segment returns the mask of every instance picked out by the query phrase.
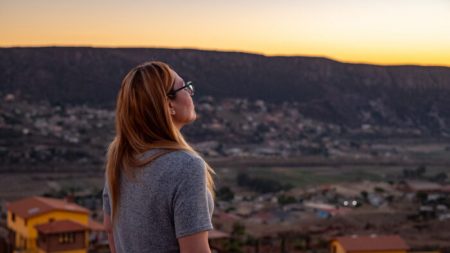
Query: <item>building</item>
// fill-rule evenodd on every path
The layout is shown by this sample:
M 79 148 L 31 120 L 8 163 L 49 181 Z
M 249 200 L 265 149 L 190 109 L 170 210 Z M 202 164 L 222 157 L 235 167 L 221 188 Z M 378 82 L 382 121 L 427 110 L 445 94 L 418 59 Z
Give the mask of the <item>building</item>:
M 35 226 L 38 233 L 37 246 L 39 253 L 46 253 L 55 252 L 62 253 L 66 252 L 75 253 L 86 253 L 87 245 L 88 231 L 88 227 L 76 222 L 69 220 L 59 220 Z
M 398 188 L 406 192 L 424 192 L 428 193 L 439 192 L 443 190 L 441 189 L 446 189 L 444 188 L 440 184 L 432 182 L 426 181 L 420 181 L 408 180 L 399 184 Z
M 406 253 L 409 247 L 406 243 L 401 237 L 396 235 L 380 236 L 376 235 L 366 236 L 357 236 L 356 235 L 352 236 L 338 237 L 331 241 L 331 253 L 397 253 Z
M 333 216 L 340 215 L 350 212 L 351 209 L 343 207 L 337 207 L 334 205 L 324 203 L 306 202 L 304 204 L 305 209 L 308 209 L 313 210 L 318 218 L 328 218 Z
M 68 240 L 79 240 L 83 237 L 84 242 L 81 242 L 85 247 L 84 251 L 75 251 L 78 252 L 86 252 L 88 245 L 88 237 L 85 233 L 82 237 L 80 227 L 89 227 L 89 210 L 73 203 L 57 199 L 33 196 L 13 202 L 7 204 L 7 227 L 10 233 L 11 243 L 14 249 L 29 252 L 38 252 L 38 245 L 44 247 L 45 241 L 38 241 L 38 234 L 40 239 L 53 241 L 56 231 L 57 238 L 62 233 L 67 233 L 66 237 L 70 239 L 60 241 L 63 245 Z

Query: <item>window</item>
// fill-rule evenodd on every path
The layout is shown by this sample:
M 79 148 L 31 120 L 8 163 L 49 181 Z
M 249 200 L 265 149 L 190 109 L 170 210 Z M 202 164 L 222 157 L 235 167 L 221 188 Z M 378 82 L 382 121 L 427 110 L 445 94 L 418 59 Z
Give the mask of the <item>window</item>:
M 75 233 L 61 233 L 63 234 L 59 234 L 58 241 L 60 244 L 64 244 L 73 243 L 75 242 Z

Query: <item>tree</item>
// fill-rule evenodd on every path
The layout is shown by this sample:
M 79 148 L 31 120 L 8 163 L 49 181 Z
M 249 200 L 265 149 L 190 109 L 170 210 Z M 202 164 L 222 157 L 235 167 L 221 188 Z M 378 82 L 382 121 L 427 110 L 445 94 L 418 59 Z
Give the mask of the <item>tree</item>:
M 239 173 L 237 177 L 237 184 L 240 186 L 246 186 L 250 181 L 250 180 L 249 176 L 245 173 Z
M 426 172 L 426 166 L 424 165 L 420 165 L 420 166 L 416 168 L 416 173 L 417 177 L 423 177 Z
M 250 178 L 247 174 L 243 173 L 239 173 L 237 177 L 237 184 L 242 187 L 246 187 L 257 192 L 264 193 L 277 192 L 283 190 L 288 190 L 292 188 L 292 185 L 288 184 L 282 184 L 276 180 L 263 178 L 253 177 L 255 178 Z
M 368 197 L 368 192 L 364 190 L 360 192 L 361 197 L 365 200 L 363 201 L 367 201 Z
M 441 173 L 437 173 L 433 178 L 433 180 L 440 183 L 444 183 L 448 178 L 447 174 L 444 172 L 439 172 Z
M 217 197 L 219 200 L 226 201 L 230 201 L 234 199 L 234 194 L 232 190 L 228 187 L 226 186 L 222 186 L 217 192 Z
M 419 203 L 424 203 L 427 199 L 428 198 L 428 194 L 425 192 L 420 191 L 416 193 L 416 198 L 421 202 Z
M 233 224 L 233 227 L 230 240 L 228 240 L 224 246 L 224 248 L 225 252 L 236 253 L 241 253 L 243 252 L 242 247 L 244 243 L 245 230 L 245 226 L 237 222 Z
M 374 188 L 375 192 L 380 193 L 384 193 L 385 192 L 384 188 L 378 187 L 376 187 Z
M 283 206 L 289 204 L 297 202 L 295 198 L 292 196 L 280 195 L 278 198 L 278 203 Z

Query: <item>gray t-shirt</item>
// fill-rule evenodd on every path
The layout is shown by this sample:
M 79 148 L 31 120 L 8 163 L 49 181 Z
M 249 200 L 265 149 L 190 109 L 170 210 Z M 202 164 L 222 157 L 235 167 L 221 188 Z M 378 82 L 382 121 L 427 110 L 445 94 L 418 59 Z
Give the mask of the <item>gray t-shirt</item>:
M 135 180 L 122 174 L 120 182 L 120 199 L 117 212 L 116 223 L 113 228 L 116 252 L 121 253 L 145 252 L 158 253 L 179 252 L 178 238 L 199 232 L 213 229 L 211 220 L 214 206 L 212 196 L 206 185 L 205 175 L 206 171 L 205 163 L 200 157 L 185 151 L 174 151 L 158 158 L 144 168 L 137 170 Z M 106 183 L 103 192 L 103 210 L 111 216 L 111 210 L 108 187 Z M 144 158 L 154 154 L 155 150 L 151 150 L 144 154 Z

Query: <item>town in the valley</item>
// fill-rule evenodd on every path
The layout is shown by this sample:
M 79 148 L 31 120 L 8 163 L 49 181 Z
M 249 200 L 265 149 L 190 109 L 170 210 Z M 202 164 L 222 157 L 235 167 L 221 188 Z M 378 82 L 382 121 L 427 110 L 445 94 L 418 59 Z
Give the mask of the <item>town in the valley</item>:
M 260 100 L 232 99 L 216 100 L 211 97 L 203 97 L 197 103 L 198 121 L 182 130 L 188 139 L 217 172 L 213 221 L 214 229 L 208 234 L 212 252 L 328 252 L 332 253 L 374 251 L 381 252 L 450 252 L 450 179 L 450 141 L 448 131 L 432 132 L 421 126 L 397 127 L 370 124 L 370 114 L 365 125 L 351 126 L 319 121 L 304 116 L 295 103 L 271 104 Z M 0 114 L 0 211 L 0 252 L 109 252 L 107 237 L 103 224 L 102 195 L 104 184 L 104 158 L 107 146 L 114 133 L 114 110 L 89 106 L 49 104 L 45 102 L 32 104 L 11 94 L 2 94 Z

